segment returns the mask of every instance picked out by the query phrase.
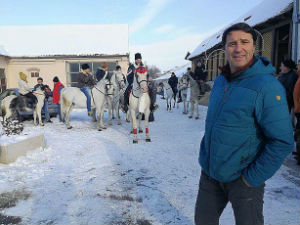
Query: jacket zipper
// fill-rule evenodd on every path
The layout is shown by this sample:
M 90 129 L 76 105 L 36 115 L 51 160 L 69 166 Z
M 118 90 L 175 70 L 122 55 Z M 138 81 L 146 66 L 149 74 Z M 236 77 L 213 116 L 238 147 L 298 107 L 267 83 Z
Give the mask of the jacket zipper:
M 215 117 L 214 121 L 211 127 L 210 134 L 210 143 L 209 160 L 209 176 L 214 177 L 213 171 L 213 163 L 214 159 L 213 158 L 215 154 L 212 152 L 210 151 L 213 151 L 212 144 L 212 137 L 213 129 L 216 123 L 222 109 L 229 96 L 228 94 L 231 89 L 230 89 L 232 85 L 231 84 L 227 84 L 224 90 L 222 98 L 222 103 L 221 103 L 217 113 Z

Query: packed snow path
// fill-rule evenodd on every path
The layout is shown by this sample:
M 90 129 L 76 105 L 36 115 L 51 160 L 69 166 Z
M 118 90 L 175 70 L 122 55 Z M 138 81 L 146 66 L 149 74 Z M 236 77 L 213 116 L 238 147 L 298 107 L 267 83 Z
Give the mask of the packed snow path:
M 150 124 L 151 143 L 147 143 L 141 140 L 138 144 L 132 144 L 132 139 L 129 134 L 130 125 L 123 120 L 123 125 L 118 126 L 116 121 L 105 131 L 98 132 L 95 124 L 91 123 L 84 110 L 74 111 L 71 116 L 71 122 L 73 129 L 67 130 L 64 125 L 55 120 L 53 124 L 47 123 L 45 127 L 34 127 L 31 121 L 25 121 L 25 134 L 44 132 L 47 148 L 43 151 L 38 150 L 10 165 L 0 165 L 0 221 L 5 224 L 93 224 L 108 225 L 127 224 L 162 225 L 169 224 L 192 225 L 200 172 L 198 162 L 199 144 L 203 135 L 206 111 L 207 107 L 200 107 L 200 120 L 189 119 L 182 113 L 182 109 L 176 109 L 168 113 L 165 108 L 165 102 L 159 99 L 160 107 L 155 114 L 156 121 Z M 266 188 L 264 213 L 265 217 L 265 224 L 280 225 L 284 224 L 294 225 L 299 224 L 300 197 L 299 188 L 299 169 L 294 163 L 290 156 L 278 173 L 267 184 Z M 234 220 L 230 205 L 228 205 L 221 218 L 221 225 L 232 225 Z M 144 139 L 144 134 L 138 135 Z

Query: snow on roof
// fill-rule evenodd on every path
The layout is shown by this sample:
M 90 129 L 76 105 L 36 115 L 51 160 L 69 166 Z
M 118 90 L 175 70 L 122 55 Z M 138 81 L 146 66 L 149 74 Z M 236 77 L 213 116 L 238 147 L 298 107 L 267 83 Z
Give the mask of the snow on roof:
M 4 47 L 0 45 L 0 55 L 4 55 L 4 56 L 8 55 L 8 54 L 4 48 Z
M 174 72 L 177 77 L 181 77 L 187 72 L 187 68 L 190 67 L 190 63 L 187 64 L 179 67 L 176 67 L 170 70 L 164 75 L 153 80 L 162 80 L 170 78 L 172 72 Z
M 250 26 L 254 26 L 260 24 L 289 10 L 292 6 L 293 0 L 265 0 L 252 9 L 242 16 L 241 16 L 236 20 L 213 35 L 201 42 L 199 46 L 191 53 L 188 59 L 191 59 L 201 54 L 207 50 L 213 47 L 217 44 L 221 42 L 223 33 L 226 28 L 233 24 L 240 22 L 247 22 Z
M 29 56 L 33 57 L 35 56 L 58 55 L 84 55 L 105 54 L 109 55 L 116 54 L 123 55 L 129 53 L 129 46 L 128 42 L 129 34 L 128 24 L 119 24 L 117 25 L 54 25 L 32 26 L 0 26 L 0 45 L 4 46 L 9 56 Z

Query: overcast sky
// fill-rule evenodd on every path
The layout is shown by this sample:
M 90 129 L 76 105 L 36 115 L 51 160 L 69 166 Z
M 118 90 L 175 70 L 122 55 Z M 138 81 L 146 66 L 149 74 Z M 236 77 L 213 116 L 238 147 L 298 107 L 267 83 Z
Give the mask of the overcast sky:
M 0 25 L 35 25 L 58 24 L 129 24 L 130 30 L 129 35 L 129 45 L 131 57 L 137 52 L 141 52 L 145 61 L 150 65 L 155 65 L 164 70 L 187 63 L 184 59 L 185 54 L 189 51 L 193 51 L 202 40 L 224 26 L 228 24 L 261 2 L 263 0 L 217 0 L 213 1 L 209 0 L 8 0 L 0 0 Z

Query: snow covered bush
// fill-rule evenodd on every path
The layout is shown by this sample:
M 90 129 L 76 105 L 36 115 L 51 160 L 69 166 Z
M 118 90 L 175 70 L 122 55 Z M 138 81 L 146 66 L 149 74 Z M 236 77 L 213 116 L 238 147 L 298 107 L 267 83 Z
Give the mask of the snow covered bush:
M 17 120 L 10 118 L 3 122 L 2 121 L 2 126 L 3 134 L 7 135 L 7 136 L 11 135 L 15 135 L 19 134 L 23 131 L 24 127 L 24 125 Z

